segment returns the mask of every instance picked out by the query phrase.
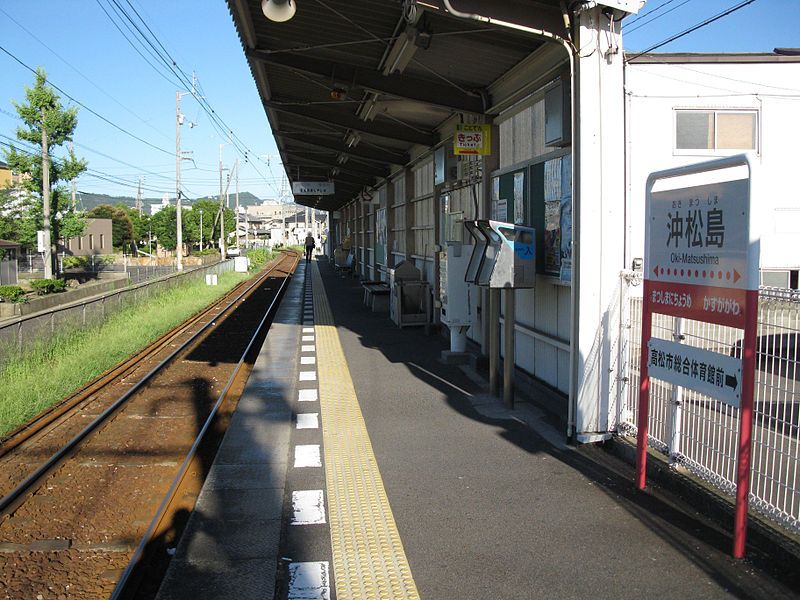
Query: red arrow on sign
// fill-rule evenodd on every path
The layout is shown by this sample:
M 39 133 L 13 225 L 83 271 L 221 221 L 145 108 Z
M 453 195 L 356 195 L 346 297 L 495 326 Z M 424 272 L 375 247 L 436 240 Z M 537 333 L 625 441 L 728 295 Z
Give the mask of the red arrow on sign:
M 733 280 L 735 284 L 741 277 L 741 276 L 734 268 L 733 273 Z

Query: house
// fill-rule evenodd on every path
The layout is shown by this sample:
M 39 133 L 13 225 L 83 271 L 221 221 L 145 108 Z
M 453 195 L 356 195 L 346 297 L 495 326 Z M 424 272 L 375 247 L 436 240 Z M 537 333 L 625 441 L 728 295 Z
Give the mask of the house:
M 791 176 L 797 170 L 796 144 L 800 136 L 800 50 L 779 49 L 772 53 L 679 54 L 671 53 L 629 56 L 625 66 L 626 138 L 626 237 L 626 265 L 644 254 L 644 204 L 645 182 L 651 172 L 745 152 L 751 153 L 753 170 L 752 210 L 757 212 L 761 245 L 761 285 L 797 288 L 800 268 L 800 246 L 796 241 L 800 232 L 800 193 Z
M 66 240 L 66 244 L 58 243 L 58 253 L 63 253 L 73 256 L 86 256 L 106 254 L 110 254 L 114 252 L 112 241 L 112 219 L 95 219 L 89 218 L 85 232 L 81 237 L 70 238 Z
M 13 171 L 11 169 L 6 163 L 0 161 L 0 188 L 15 187 L 20 183 L 20 175 Z

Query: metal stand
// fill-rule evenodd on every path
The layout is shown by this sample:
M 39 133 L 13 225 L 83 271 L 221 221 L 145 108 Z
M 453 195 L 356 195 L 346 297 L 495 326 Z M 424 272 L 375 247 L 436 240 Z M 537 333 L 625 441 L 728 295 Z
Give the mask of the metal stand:
M 514 331 L 515 313 L 515 289 L 506 289 L 505 294 L 504 317 L 504 347 L 503 364 L 504 368 L 503 387 L 503 397 L 505 405 L 509 408 L 514 408 L 514 376 L 515 354 L 515 335 Z

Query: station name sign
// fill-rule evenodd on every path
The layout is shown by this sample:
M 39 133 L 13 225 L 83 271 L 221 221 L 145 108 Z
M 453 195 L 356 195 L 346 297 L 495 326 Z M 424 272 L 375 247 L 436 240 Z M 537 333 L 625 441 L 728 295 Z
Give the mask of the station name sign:
M 334 182 L 292 182 L 292 191 L 294 195 L 311 195 L 315 196 L 322 195 L 334 195 Z
M 648 246 L 646 276 L 650 281 L 650 299 L 654 312 L 703 321 L 743 328 L 749 253 L 749 189 L 747 180 L 734 180 L 725 182 L 652 193 L 648 213 Z

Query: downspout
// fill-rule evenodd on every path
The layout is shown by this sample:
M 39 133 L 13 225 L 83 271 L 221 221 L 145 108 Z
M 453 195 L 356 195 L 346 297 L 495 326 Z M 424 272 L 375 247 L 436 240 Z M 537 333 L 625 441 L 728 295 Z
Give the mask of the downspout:
M 570 332 L 570 375 L 568 408 L 567 441 L 572 442 L 575 435 L 575 417 L 577 402 L 579 359 L 578 361 L 579 307 L 579 289 L 580 275 L 579 247 L 580 207 L 579 172 L 576 158 L 579 141 L 578 126 L 578 119 L 576 111 L 576 97 L 575 48 L 571 41 L 551 32 L 472 13 L 461 12 L 454 9 L 449 0 L 442 0 L 447 12 L 458 18 L 475 20 L 483 23 L 502 26 L 548 39 L 563 46 L 568 53 L 570 73 L 571 147 L 572 157 L 571 163 L 572 195 L 573 200 L 572 213 L 572 272 L 570 290 L 571 317 Z M 566 29 L 569 35 L 570 27 L 569 15 L 562 1 L 561 7 Z

